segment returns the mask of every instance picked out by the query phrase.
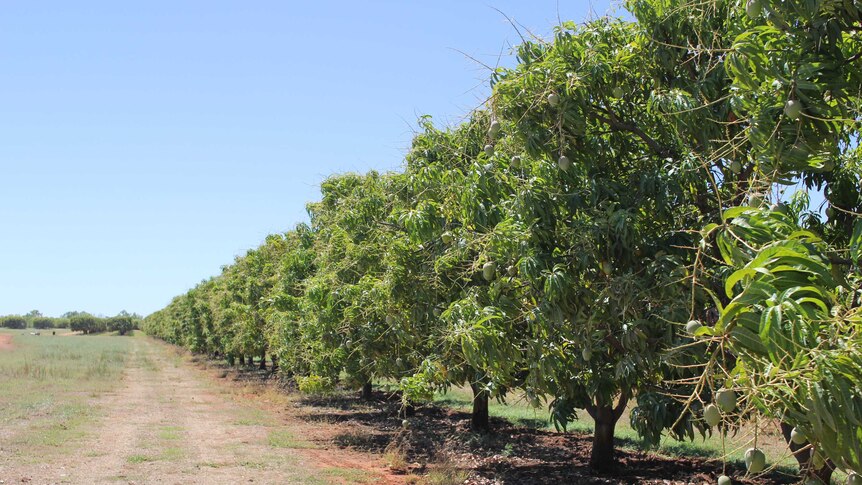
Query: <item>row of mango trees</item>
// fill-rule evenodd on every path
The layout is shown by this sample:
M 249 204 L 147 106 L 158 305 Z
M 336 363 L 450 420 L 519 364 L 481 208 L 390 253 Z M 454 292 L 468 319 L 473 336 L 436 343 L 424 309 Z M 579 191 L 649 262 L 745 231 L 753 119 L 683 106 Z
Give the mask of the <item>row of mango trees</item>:
M 551 410 L 553 422 L 564 428 L 583 409 L 596 421 L 591 466 L 604 470 L 614 465 L 613 428 L 628 406 L 634 429 L 653 444 L 666 432 L 679 439 L 734 428 L 757 417 L 780 421 L 805 477 L 826 480 L 835 468 L 862 473 L 862 345 L 859 316 L 860 164 L 859 135 L 862 82 L 862 6 L 854 1 L 818 0 L 685 1 L 630 0 L 625 3 L 635 22 L 607 17 L 559 26 L 552 41 L 526 40 L 516 49 L 518 65 L 491 73 L 492 95 L 486 105 L 457 126 L 442 128 L 423 117 L 401 173 L 338 174 L 322 182 L 322 199 L 307 206 L 311 221 L 268 240 L 144 321 L 149 333 L 199 352 L 222 355 L 232 362 L 258 356 L 307 387 L 322 386 L 344 376 L 368 393 L 372 378 L 399 381 L 407 407 L 451 386 L 469 385 L 474 393 L 473 428 L 488 430 L 488 402 L 516 392 Z M 812 208 L 805 190 L 790 198 L 781 189 L 791 185 L 825 194 L 825 206 Z M 754 449 L 747 456 L 752 473 L 762 468 L 760 450 Z

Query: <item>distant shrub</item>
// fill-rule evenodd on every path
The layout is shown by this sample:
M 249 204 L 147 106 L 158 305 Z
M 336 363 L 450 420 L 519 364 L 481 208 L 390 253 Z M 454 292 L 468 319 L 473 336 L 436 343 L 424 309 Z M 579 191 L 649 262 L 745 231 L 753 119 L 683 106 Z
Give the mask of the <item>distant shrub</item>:
M 56 319 L 51 318 L 47 317 L 37 317 L 32 319 L 32 327 L 35 329 L 43 329 L 56 328 Z
M 20 316 L 7 316 L 0 318 L 0 327 L 3 327 L 11 329 L 23 329 L 27 327 L 27 322 L 25 318 Z
M 106 319 L 99 318 L 91 315 L 83 314 L 79 314 L 70 318 L 70 329 L 73 331 L 80 331 L 87 334 L 102 332 L 107 331 L 107 324 Z
M 130 316 L 118 316 L 107 319 L 107 327 L 108 331 L 116 331 L 120 335 L 124 335 L 131 332 L 135 327 L 135 323 Z

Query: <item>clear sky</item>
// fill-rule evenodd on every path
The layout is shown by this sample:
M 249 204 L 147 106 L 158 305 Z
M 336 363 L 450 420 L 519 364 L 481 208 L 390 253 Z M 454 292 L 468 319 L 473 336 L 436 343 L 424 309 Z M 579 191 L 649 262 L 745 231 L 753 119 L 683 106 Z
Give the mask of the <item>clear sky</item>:
M 495 7 L 537 35 L 547 36 L 559 19 L 580 21 L 609 11 L 609 1 L 558 2 L 554 0 L 342 1 L 299 2 L 261 1 L 38 2 L 9 0 L 0 10 L 0 315 L 38 310 L 53 317 L 74 309 L 112 316 L 123 309 L 145 315 L 158 309 L 266 237 L 306 220 L 305 203 L 317 199 L 319 182 L 330 173 L 399 169 L 418 115 L 431 114 L 441 122 L 456 122 L 488 95 L 488 71 L 466 55 L 485 63 L 513 65 L 510 48 L 520 37 Z

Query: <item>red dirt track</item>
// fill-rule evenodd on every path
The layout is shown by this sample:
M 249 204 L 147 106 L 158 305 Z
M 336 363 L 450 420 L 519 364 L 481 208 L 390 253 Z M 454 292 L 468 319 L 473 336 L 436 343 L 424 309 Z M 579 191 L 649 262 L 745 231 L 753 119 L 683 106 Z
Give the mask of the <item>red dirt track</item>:
M 12 342 L 12 335 L 0 335 L 0 351 L 7 350 L 11 350 L 15 348 L 14 344 Z

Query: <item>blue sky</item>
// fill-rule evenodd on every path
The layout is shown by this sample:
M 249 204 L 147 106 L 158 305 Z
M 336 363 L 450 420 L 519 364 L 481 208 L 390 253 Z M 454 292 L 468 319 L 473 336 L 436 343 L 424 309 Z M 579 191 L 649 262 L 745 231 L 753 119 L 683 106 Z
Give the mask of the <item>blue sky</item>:
M 318 197 L 319 182 L 330 173 L 399 169 L 418 115 L 431 114 L 440 122 L 456 122 L 488 95 L 488 71 L 464 54 L 487 64 L 513 65 L 509 51 L 519 37 L 495 7 L 535 34 L 546 37 L 559 19 L 580 21 L 609 11 L 609 1 L 577 2 L 499 0 L 415 2 L 393 1 L 356 2 L 186 1 L 116 2 L 112 1 L 58 2 L 3 1 L 0 26 L 0 315 L 37 310 L 54 317 L 72 309 L 112 315 L 123 309 L 148 315 L 274 233 L 306 220 L 304 205 Z

